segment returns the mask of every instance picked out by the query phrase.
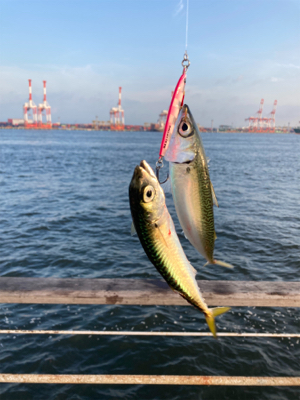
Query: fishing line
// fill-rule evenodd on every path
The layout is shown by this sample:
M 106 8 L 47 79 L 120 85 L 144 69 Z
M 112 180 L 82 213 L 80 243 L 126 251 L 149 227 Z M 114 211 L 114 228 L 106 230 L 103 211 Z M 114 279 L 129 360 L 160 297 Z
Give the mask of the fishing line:
M 156 166 L 156 177 L 160 183 L 166 183 L 159 181 L 159 176 L 160 170 L 163 166 L 163 158 L 167 150 L 174 128 L 176 120 L 183 105 L 184 101 L 185 94 L 186 74 L 190 64 L 187 51 L 188 37 L 188 26 L 189 4 L 189 0 L 187 0 L 186 11 L 186 36 L 185 51 L 183 59 L 181 63 L 183 68 L 183 72 L 173 92 L 171 103 L 169 107 L 167 118 L 165 125 L 162 139 L 159 153 L 159 157 Z
M 188 37 L 188 20 L 189 4 L 189 0 L 187 0 L 186 13 L 186 39 L 185 50 L 187 53 Z
M 101 331 L 79 330 L 15 330 L 8 329 L 4 330 L 0 330 L 0 335 L 7 334 L 37 334 L 60 335 L 87 335 L 110 336 L 174 336 L 181 337 L 185 336 L 194 337 L 211 337 L 213 336 L 211 332 L 172 332 L 138 331 Z M 219 332 L 217 337 L 252 337 L 275 338 L 300 338 L 300 334 L 284 333 L 247 333 L 225 332 Z

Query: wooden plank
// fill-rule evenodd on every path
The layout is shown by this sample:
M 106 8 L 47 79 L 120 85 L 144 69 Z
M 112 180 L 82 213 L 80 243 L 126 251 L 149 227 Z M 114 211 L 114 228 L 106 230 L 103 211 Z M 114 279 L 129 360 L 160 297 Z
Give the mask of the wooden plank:
M 171 290 L 163 280 L 121 279 L 74 279 L 0 277 L 0 303 L 54 304 L 97 304 L 140 305 L 189 305 L 183 298 Z M 230 306 L 285 307 L 300 307 L 300 282 L 277 282 L 233 281 L 207 281 L 199 280 L 198 284 L 206 301 L 209 306 Z
M 195 376 L 173 375 L 73 375 L 27 374 L 0 374 L 0 383 L 18 383 L 51 384 L 127 384 L 134 385 L 138 384 L 155 385 L 202 385 L 225 386 L 300 386 L 300 377 L 256 377 L 234 376 Z

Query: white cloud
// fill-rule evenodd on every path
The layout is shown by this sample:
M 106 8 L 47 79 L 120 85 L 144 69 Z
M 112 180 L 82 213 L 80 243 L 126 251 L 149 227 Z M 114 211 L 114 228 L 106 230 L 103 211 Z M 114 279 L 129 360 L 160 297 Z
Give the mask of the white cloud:
M 283 79 L 281 78 L 275 77 L 271 77 L 271 82 L 276 82 L 283 81 Z
M 181 13 L 182 9 L 183 11 L 184 5 L 183 0 L 179 0 L 179 1 L 176 7 L 174 14 L 174 16 L 176 16 Z
M 285 68 L 298 69 L 300 69 L 300 66 L 299 65 L 291 64 L 293 63 L 285 64 L 281 64 L 277 63 L 277 66 Z

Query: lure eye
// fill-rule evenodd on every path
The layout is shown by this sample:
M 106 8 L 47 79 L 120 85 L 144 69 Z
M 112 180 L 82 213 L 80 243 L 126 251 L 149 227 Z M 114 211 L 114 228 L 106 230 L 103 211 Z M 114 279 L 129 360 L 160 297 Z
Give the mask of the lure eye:
M 192 128 L 190 123 L 187 121 L 182 121 L 179 127 L 179 133 L 182 137 L 186 137 L 190 136 L 192 132 Z
M 149 185 L 145 187 L 143 194 L 143 199 L 145 203 L 148 203 L 152 201 L 155 195 L 155 191 L 153 187 L 150 185 Z

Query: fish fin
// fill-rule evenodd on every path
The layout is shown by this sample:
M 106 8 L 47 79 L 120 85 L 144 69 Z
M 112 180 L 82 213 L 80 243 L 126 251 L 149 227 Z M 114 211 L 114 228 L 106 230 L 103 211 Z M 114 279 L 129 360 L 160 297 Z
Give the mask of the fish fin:
M 214 240 L 218 239 L 217 238 L 216 232 L 214 230 Z
M 184 231 L 182 231 L 182 233 L 186 239 L 188 239 Z
M 171 193 L 171 181 L 169 177 L 168 177 L 166 181 L 165 182 L 161 184 L 161 186 L 165 194 L 167 193 Z
M 211 332 L 214 336 L 216 339 L 217 337 L 217 331 L 215 321 L 215 317 L 224 313 L 230 310 L 230 307 L 217 307 L 215 308 L 210 308 L 209 311 L 209 315 L 206 315 L 205 318 L 208 326 Z
M 213 264 L 215 264 L 225 267 L 232 269 L 234 268 L 234 266 L 228 263 L 218 260 L 214 259 L 213 262 Z
M 132 220 L 131 229 L 131 236 L 133 236 L 137 234 L 134 223 Z
M 230 307 L 217 307 L 215 308 L 209 309 L 209 315 L 205 316 L 208 326 L 214 337 L 217 338 L 216 328 L 215 321 L 215 317 L 220 315 L 230 310 Z
M 202 266 L 205 267 L 211 263 L 208 261 Z
M 215 206 L 219 207 L 219 206 L 216 196 L 213 185 L 214 184 L 210 183 L 211 185 L 211 189 L 213 202 Z
M 158 230 L 162 238 L 162 239 L 164 242 L 166 246 L 167 248 L 168 246 L 167 241 L 166 241 L 164 236 L 161 231 L 158 225 L 156 223 L 155 226 Z

